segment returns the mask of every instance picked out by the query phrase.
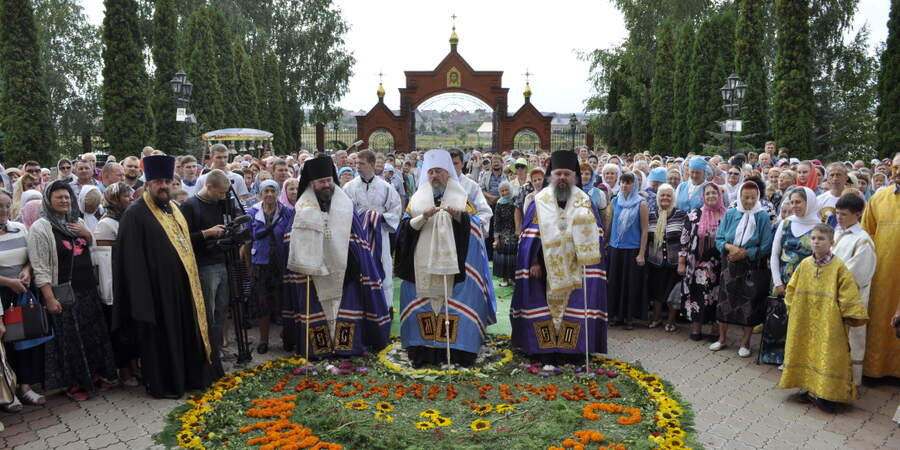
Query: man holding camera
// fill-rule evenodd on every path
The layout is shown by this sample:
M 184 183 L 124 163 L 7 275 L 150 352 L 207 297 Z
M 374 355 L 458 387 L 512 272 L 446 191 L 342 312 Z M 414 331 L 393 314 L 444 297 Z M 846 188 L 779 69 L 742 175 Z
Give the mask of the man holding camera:
M 199 272 L 209 325 L 209 333 L 212 344 L 213 354 L 218 356 L 223 343 L 223 332 L 229 299 L 229 290 L 225 251 L 214 244 L 215 240 L 222 237 L 225 232 L 225 219 L 228 214 L 226 199 L 232 182 L 222 170 L 214 169 L 204 176 L 205 183 L 197 194 L 183 202 L 180 208 L 187 222 Z M 220 376 L 225 375 L 219 361 L 215 369 L 220 372 Z

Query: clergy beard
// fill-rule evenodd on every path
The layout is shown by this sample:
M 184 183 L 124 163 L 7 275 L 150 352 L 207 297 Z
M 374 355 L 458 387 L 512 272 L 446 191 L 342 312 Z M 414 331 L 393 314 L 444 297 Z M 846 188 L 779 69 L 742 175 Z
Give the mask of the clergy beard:
M 150 195 L 155 204 L 160 207 L 164 207 L 168 205 L 170 198 L 170 196 L 168 188 L 160 188 L 154 192 L 150 192 Z
M 333 188 L 329 187 L 325 187 L 320 190 L 313 190 L 319 203 L 321 208 L 325 211 L 327 211 L 331 201 L 333 194 Z
M 431 185 L 434 197 L 442 196 L 446 188 L 446 186 L 442 184 L 438 181 L 434 181 L 430 183 L 432 184 Z
M 555 199 L 559 203 L 563 203 L 567 201 L 569 196 L 570 196 L 572 187 L 564 182 L 556 181 L 553 185 L 553 191 Z

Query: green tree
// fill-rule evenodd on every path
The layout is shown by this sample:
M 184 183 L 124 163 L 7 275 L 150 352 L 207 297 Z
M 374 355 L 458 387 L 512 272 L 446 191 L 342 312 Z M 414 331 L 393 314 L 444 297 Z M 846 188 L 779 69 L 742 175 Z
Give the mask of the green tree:
M 672 154 L 672 131 L 674 104 L 674 94 L 673 90 L 674 72 L 673 62 L 675 51 L 675 42 L 672 22 L 667 22 L 660 29 L 657 39 L 656 67 L 652 87 L 653 98 L 652 109 L 652 139 L 650 147 L 650 151 L 655 154 Z
M 878 95 L 877 85 L 878 59 L 870 54 L 868 46 L 869 34 L 864 26 L 851 42 L 844 46 L 837 60 L 834 77 L 835 95 L 833 104 L 835 120 L 829 134 L 822 137 L 830 150 L 823 160 L 854 158 L 867 159 L 876 155 L 877 142 L 876 125 L 876 107 Z
M 101 116 L 99 103 L 100 79 L 97 75 L 97 68 L 102 66 L 100 31 L 99 27 L 89 24 L 79 0 L 38 0 L 34 3 L 34 15 L 40 51 L 40 66 L 43 82 L 48 98 L 52 134 L 51 138 L 61 146 L 60 151 L 65 155 L 92 151 L 90 137 L 97 134 L 96 119 Z
M 900 149 L 900 107 L 900 1 L 892 0 L 888 25 L 888 35 L 885 47 L 881 56 L 881 65 L 878 80 L 878 95 L 877 124 L 878 152 L 883 157 L 890 157 Z
M 240 37 L 236 37 L 232 46 L 232 58 L 234 62 L 234 68 L 238 82 L 238 91 L 234 94 L 238 112 L 241 116 L 240 127 L 255 128 L 259 128 L 258 103 L 258 99 L 256 85 L 253 68 L 249 56 L 244 49 L 243 42 Z
M 104 135 L 109 146 L 109 152 L 119 157 L 137 153 L 147 142 L 146 117 L 147 111 L 146 87 L 147 77 L 141 50 L 142 46 L 135 31 L 138 25 L 135 0 L 105 0 L 106 13 L 103 23 L 103 74 L 102 97 Z
M 684 22 L 679 31 L 674 54 L 673 86 L 673 102 L 671 147 L 674 155 L 686 155 L 689 151 L 689 123 L 690 117 L 688 108 L 689 104 L 689 80 L 694 69 L 693 52 L 695 35 L 693 24 L 689 22 Z
M 174 96 L 171 89 L 170 80 L 179 69 L 177 63 L 177 19 L 174 0 L 156 0 L 156 7 L 154 13 L 152 54 L 156 69 L 152 101 L 155 121 L 155 138 L 154 145 L 165 152 L 172 153 L 181 146 L 179 124 L 175 121 L 176 107 Z
M 265 109 L 265 90 L 266 92 L 265 81 L 263 55 L 262 51 L 258 47 L 249 52 L 250 67 L 255 84 L 257 95 L 257 115 L 259 123 L 258 126 L 265 128 L 263 122 L 267 115 Z
M 787 147 L 793 156 L 803 158 L 812 157 L 812 140 L 814 107 L 813 102 L 811 84 L 809 52 L 809 6 L 807 1 L 776 0 L 776 15 L 777 31 L 776 44 L 777 48 L 774 75 L 773 118 L 773 134 L 779 146 Z
M 213 37 L 210 7 L 204 6 L 194 10 L 187 22 L 184 40 L 187 44 L 185 49 L 186 61 L 186 71 L 188 78 L 194 85 L 191 101 L 191 109 L 194 113 L 202 130 L 212 130 L 224 126 L 224 99 L 218 76 L 219 70 L 213 65 L 217 60 L 216 49 Z
M 743 126 L 743 133 L 754 135 L 747 139 L 758 148 L 762 147 L 768 135 L 767 88 L 767 81 L 765 61 L 764 34 L 760 32 L 765 26 L 763 21 L 765 6 L 764 0 L 740 0 L 738 7 L 739 13 L 735 31 L 735 57 L 734 62 L 735 72 L 747 86 L 740 115 L 744 121 Z
M 30 0 L 1 0 L 0 5 L 0 82 L 3 86 L 1 102 L 2 112 L 0 119 L 0 129 L 3 133 L 3 153 L 10 166 L 19 164 L 28 159 L 34 159 L 44 163 L 49 162 L 50 152 L 53 147 L 52 133 L 47 96 L 42 83 L 40 59 L 32 7 Z
M 266 54 L 262 71 L 265 87 L 261 109 L 266 113 L 263 117 L 264 127 L 273 134 L 273 146 L 279 153 L 287 149 L 287 137 L 285 133 L 284 112 L 285 108 L 284 103 L 282 85 L 283 81 L 280 68 L 278 66 L 277 58 L 272 52 Z
M 222 11 L 223 6 L 218 1 L 214 6 L 209 8 L 210 19 L 212 24 L 223 24 L 216 28 L 213 37 L 215 43 L 216 63 L 220 87 L 223 94 L 223 127 L 233 127 L 240 122 L 242 116 L 238 112 L 236 103 L 233 101 L 234 95 L 238 90 L 238 82 L 233 69 L 231 50 L 236 28 L 244 29 L 247 25 L 239 27 L 233 23 L 243 16 L 236 13 L 226 16 Z
M 716 42 L 729 42 L 733 40 L 735 19 L 733 10 L 727 9 L 705 20 L 701 23 L 694 46 L 693 58 L 694 64 L 689 85 L 688 151 L 700 151 L 704 142 L 709 138 L 708 132 L 721 130 L 718 123 L 723 117 L 720 87 L 733 70 L 733 47 L 729 45 L 709 45 Z

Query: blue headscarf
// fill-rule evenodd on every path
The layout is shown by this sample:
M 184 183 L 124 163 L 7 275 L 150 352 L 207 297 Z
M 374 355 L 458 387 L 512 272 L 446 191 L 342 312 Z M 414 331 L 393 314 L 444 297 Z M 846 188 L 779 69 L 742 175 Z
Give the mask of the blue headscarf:
M 638 217 L 640 209 L 639 205 L 644 199 L 639 193 L 637 184 L 632 182 L 633 186 L 631 192 L 627 195 L 621 192 L 618 194 L 616 202 L 618 209 L 616 219 L 617 226 L 616 231 L 616 241 L 621 241 L 625 233 Z

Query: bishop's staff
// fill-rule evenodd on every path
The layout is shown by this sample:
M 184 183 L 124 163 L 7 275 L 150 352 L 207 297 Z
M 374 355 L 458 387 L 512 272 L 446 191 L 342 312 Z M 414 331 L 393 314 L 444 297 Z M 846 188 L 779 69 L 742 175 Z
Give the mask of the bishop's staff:
M 310 324 L 310 275 L 306 275 L 306 304 L 305 323 L 306 331 L 304 340 L 305 344 L 304 356 L 306 360 L 304 364 L 306 368 L 305 373 L 308 378 L 310 368 L 309 353 Z
M 449 315 L 449 298 L 447 280 L 447 275 L 442 275 L 444 288 L 444 321 L 446 350 L 446 355 L 448 370 L 448 375 L 452 382 L 451 367 L 451 352 L 450 339 L 451 333 Z
M 584 334 L 585 356 L 585 374 L 589 373 L 590 369 L 589 358 L 588 324 L 587 287 L 587 266 L 583 266 L 583 278 L 582 285 L 584 304 Z

